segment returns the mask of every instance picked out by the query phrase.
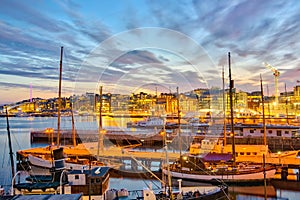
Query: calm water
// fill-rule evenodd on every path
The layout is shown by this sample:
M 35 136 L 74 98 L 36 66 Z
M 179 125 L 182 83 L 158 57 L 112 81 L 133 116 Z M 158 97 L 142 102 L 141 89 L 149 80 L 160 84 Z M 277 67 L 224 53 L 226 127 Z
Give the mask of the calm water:
M 13 152 L 23 149 L 40 146 L 44 146 L 47 144 L 30 144 L 30 131 L 42 130 L 49 127 L 57 128 L 57 118 L 53 117 L 11 117 L 9 120 Z M 6 121 L 6 118 L 0 118 L 0 184 L 6 188 L 11 187 L 11 170 L 9 156 L 9 152 Z M 141 189 L 151 185 L 153 189 L 160 187 L 160 183 L 158 181 L 154 181 L 139 179 L 117 178 L 111 178 L 109 187 L 119 189 L 126 188 L 130 190 Z M 92 116 L 77 116 L 75 119 L 75 125 L 77 130 L 98 130 L 98 125 L 97 118 Z M 103 117 L 103 127 L 125 128 L 127 122 L 131 120 L 130 118 L 118 118 L 114 119 Z M 300 199 L 300 192 L 281 190 L 274 191 L 278 199 L 286 199 L 293 200 Z M 235 195 L 231 194 L 231 199 L 242 200 L 253 200 L 264 199 L 264 197 L 244 195 L 239 192 L 235 192 Z M 61 122 L 61 129 L 71 129 L 72 125 L 70 117 L 62 117 Z M 258 188 L 244 187 L 244 191 L 256 189 Z M 233 188 L 230 189 L 237 191 Z

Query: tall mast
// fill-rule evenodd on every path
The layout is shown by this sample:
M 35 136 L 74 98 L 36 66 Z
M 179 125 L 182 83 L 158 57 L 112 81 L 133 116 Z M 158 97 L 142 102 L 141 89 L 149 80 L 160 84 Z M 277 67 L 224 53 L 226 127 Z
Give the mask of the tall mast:
M 234 85 L 234 81 L 232 80 L 231 73 L 231 59 L 230 52 L 228 52 L 228 56 L 229 72 L 230 89 L 229 91 L 230 97 L 229 95 L 230 99 L 230 105 L 231 119 L 230 117 L 231 121 L 231 127 L 232 143 L 232 149 L 233 161 L 234 167 L 236 163 L 235 146 L 235 140 L 234 127 L 233 104 L 233 90 L 232 92 Z
M 266 127 L 265 116 L 264 101 L 264 97 L 263 86 L 262 81 L 262 77 L 260 74 L 261 89 L 261 93 L 262 105 L 263 121 L 264 137 L 264 143 L 265 147 L 267 145 L 266 134 Z
M 182 145 L 181 130 L 181 124 L 180 126 L 181 122 L 180 111 L 180 107 L 179 103 L 180 105 L 179 96 L 179 89 L 177 86 L 177 104 L 178 120 L 178 131 L 179 141 L 180 159 L 181 161 L 182 153 Z
M 100 100 L 99 105 L 99 128 L 98 132 L 99 136 L 98 141 L 97 156 L 97 160 L 99 160 L 100 149 L 102 153 L 103 151 L 103 138 L 102 123 L 102 86 L 100 86 L 99 91 L 100 95 L 99 102 Z
M 285 101 L 286 107 L 286 120 L 287 124 L 289 124 L 288 117 L 288 100 L 287 95 L 286 82 L 285 84 L 285 93 L 286 103 Z
M 72 135 L 73 145 L 75 148 L 77 144 L 76 143 L 76 135 L 75 126 L 74 119 L 73 106 L 73 102 L 71 102 L 71 110 L 72 124 Z
M 63 51 L 63 47 L 61 47 L 60 60 L 60 69 L 59 80 L 59 84 L 58 101 L 58 117 L 57 126 L 58 124 L 57 129 L 57 146 L 60 146 L 60 126 L 61 110 L 61 90 L 62 74 L 62 63 Z
M 271 117 L 270 108 L 270 103 L 268 100 L 268 109 L 269 119 L 269 121 Z M 269 88 L 267 84 L 267 95 L 269 98 Z
M 226 133 L 226 109 L 225 105 L 226 107 L 225 100 L 225 83 L 224 70 L 224 66 L 223 66 L 222 70 L 222 74 L 223 90 L 223 127 L 224 125 L 223 130 L 224 128 L 223 132 L 224 136 L 223 134 L 224 140 L 224 146 L 225 146 L 227 142 L 226 139 L 227 139 L 226 136 L 227 136 Z
M 11 137 L 9 124 L 8 115 L 7 106 L 6 108 L 6 113 L 7 129 L 8 137 L 9 147 L 10 161 L 11 163 L 11 167 L 12 179 L 15 175 L 14 162 L 13 157 L 12 146 L 11 141 Z

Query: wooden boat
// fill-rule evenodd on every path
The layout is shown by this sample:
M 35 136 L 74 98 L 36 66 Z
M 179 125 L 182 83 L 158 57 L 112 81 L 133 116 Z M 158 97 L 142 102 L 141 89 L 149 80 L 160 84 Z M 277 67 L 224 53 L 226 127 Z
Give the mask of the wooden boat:
M 17 163 L 18 170 L 30 170 L 31 167 L 36 167 L 42 169 L 51 169 L 53 166 L 53 158 L 52 151 L 59 148 L 63 147 L 64 159 L 65 164 L 65 168 L 69 170 L 76 170 L 86 169 L 90 166 L 93 168 L 103 167 L 105 164 L 99 161 L 99 157 L 92 156 L 90 152 L 82 145 L 76 145 L 76 137 L 74 121 L 73 112 L 71 108 L 72 120 L 72 134 L 73 146 L 61 146 L 60 141 L 60 136 L 61 132 L 60 127 L 60 118 L 61 114 L 60 110 L 61 104 L 61 93 L 62 71 L 62 65 L 63 47 L 61 47 L 60 60 L 60 65 L 59 88 L 58 108 L 57 117 L 57 138 L 56 145 L 50 144 L 49 146 L 40 148 L 32 148 L 30 149 L 17 151 L 17 157 L 18 165 Z M 46 129 L 48 135 L 53 137 L 54 129 Z M 99 134 L 101 133 L 102 127 L 102 123 L 99 126 Z M 100 112 L 100 124 L 101 122 L 101 111 Z M 101 99 L 102 97 L 102 88 L 101 90 Z M 118 165 L 113 165 L 111 166 L 115 167 Z M 101 110 L 101 105 L 99 109 Z M 51 141 L 52 140 L 54 142 L 52 137 Z M 103 144 L 100 146 L 103 147 Z M 100 148 L 98 145 L 98 149 Z
M 207 141 L 204 140 L 201 146 L 196 147 L 200 151 L 195 153 L 194 150 L 185 156 L 181 156 L 178 161 L 170 165 L 170 175 L 174 178 L 179 178 L 184 180 L 206 182 L 217 184 L 224 182 L 228 184 L 235 184 L 242 185 L 240 184 L 251 185 L 261 184 L 275 176 L 275 166 L 264 166 L 261 164 L 250 164 L 249 162 L 239 163 L 237 161 L 237 156 L 248 156 L 248 154 L 261 159 L 260 163 L 263 163 L 263 157 L 268 153 L 268 149 L 266 143 L 262 145 L 243 145 L 237 149 L 235 142 L 235 136 L 233 118 L 233 104 L 232 99 L 233 81 L 231 80 L 230 53 L 228 54 L 229 66 L 229 70 L 230 92 L 229 90 L 230 100 L 231 126 L 232 144 L 231 146 L 220 144 L 218 139 L 213 143 L 208 142 L 209 149 L 208 147 L 206 152 L 205 147 Z M 168 170 L 164 167 L 162 171 L 166 176 L 168 174 Z M 226 137 L 226 133 L 224 133 L 224 141 Z M 224 131 L 226 125 L 224 123 Z M 195 145 L 191 147 L 195 149 Z M 200 150 L 204 150 L 202 154 Z
M 213 154 L 208 154 L 204 157 L 200 157 L 194 156 L 183 157 L 183 161 L 178 161 L 170 165 L 170 173 L 172 178 L 181 179 L 188 181 L 203 182 L 215 184 L 219 184 L 224 182 L 231 185 L 255 185 L 262 184 L 265 178 L 269 180 L 273 178 L 276 170 L 273 166 L 269 166 L 265 168 L 259 164 L 240 164 L 235 167 L 233 167 L 231 159 L 233 157 L 229 154 L 215 154 L 211 153 Z M 167 170 L 163 167 L 163 174 L 168 174 Z M 264 178 L 264 174 L 267 176 Z
M 65 166 L 66 169 L 70 170 L 74 169 L 75 170 L 88 169 L 91 165 L 91 169 L 92 168 L 102 167 L 106 165 L 102 162 L 97 161 L 95 157 L 91 155 L 89 151 L 82 146 L 78 145 L 80 146 L 75 147 L 50 147 L 52 146 L 34 148 L 27 150 L 23 150 L 17 151 L 17 170 L 30 170 L 32 167 L 49 170 L 49 169 L 53 168 L 54 163 L 53 162 L 53 151 L 59 148 L 62 148 L 63 150 Z

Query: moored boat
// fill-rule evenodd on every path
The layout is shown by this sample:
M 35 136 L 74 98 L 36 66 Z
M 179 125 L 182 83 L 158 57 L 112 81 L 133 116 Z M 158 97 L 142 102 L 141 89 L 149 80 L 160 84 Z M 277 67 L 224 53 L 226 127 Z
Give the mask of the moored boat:
M 214 184 L 219 184 L 224 182 L 231 185 L 254 185 L 263 184 L 265 179 L 269 180 L 274 177 L 275 171 L 276 171 L 275 167 L 271 166 L 264 167 L 259 164 L 245 164 L 241 163 L 234 166 L 231 160 L 232 158 L 230 154 L 215 154 L 211 153 L 203 157 L 191 156 L 183 157 L 181 161 L 178 161 L 170 165 L 170 173 L 173 178 L 182 179 L 185 181 L 189 181 L 202 182 Z M 163 174 L 168 174 L 167 169 L 163 168 Z M 266 174 L 266 177 L 263 175 Z
M 232 93 L 233 87 L 233 81 L 231 78 L 230 53 L 228 53 L 229 69 L 229 78 L 230 88 L 229 92 L 230 102 L 230 112 L 231 116 L 230 119 L 231 123 L 230 123 L 232 142 L 230 146 L 219 142 L 219 137 L 214 142 L 203 140 L 201 145 L 193 145 L 192 153 L 185 156 L 180 156 L 179 160 L 170 165 L 170 170 L 163 168 L 163 174 L 167 175 L 169 173 L 174 178 L 180 178 L 184 180 L 191 180 L 203 182 L 207 182 L 217 184 L 224 182 L 228 184 L 237 184 L 239 185 L 244 184 L 249 185 L 264 184 L 268 180 L 275 176 L 275 167 L 271 165 L 265 165 L 264 162 L 265 157 L 268 153 L 268 149 L 266 142 L 262 145 L 241 145 L 238 149 L 235 143 L 234 119 L 233 114 L 233 97 Z M 252 155 L 256 161 L 261 159 L 260 163 L 264 163 L 264 164 L 251 164 L 250 161 L 241 163 L 237 158 L 239 156 L 244 157 Z M 226 129 L 225 118 L 224 121 L 224 141 L 226 138 Z M 266 131 L 264 131 L 264 136 L 266 136 Z
M 21 150 L 17 152 L 17 170 L 30 170 L 31 167 L 33 167 L 41 169 L 45 169 L 49 170 L 49 169 L 53 168 L 54 163 L 53 154 L 53 150 L 59 149 L 56 147 L 47 146 L 49 147 L 42 147 L 34 148 L 26 150 Z M 65 167 L 68 170 L 75 170 L 88 169 L 89 167 L 94 168 L 106 166 L 103 162 L 99 162 L 94 156 L 93 157 L 87 149 L 80 146 L 76 147 L 58 147 L 64 150 L 63 151 Z

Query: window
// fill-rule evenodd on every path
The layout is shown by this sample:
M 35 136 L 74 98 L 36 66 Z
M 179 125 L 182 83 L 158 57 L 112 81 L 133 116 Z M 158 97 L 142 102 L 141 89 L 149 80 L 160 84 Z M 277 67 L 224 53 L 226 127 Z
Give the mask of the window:
M 254 130 L 250 130 L 250 133 L 254 133 Z
M 289 134 L 289 131 L 285 131 L 285 134 Z
M 79 175 L 75 175 L 75 180 L 78 180 L 79 179 Z
M 277 136 L 282 136 L 282 131 L 281 130 L 277 130 L 276 134 L 277 132 Z
M 263 129 L 259 132 L 264 133 L 264 130 Z
M 251 153 L 249 152 L 245 153 L 248 155 L 251 155 Z
M 268 133 L 271 134 L 272 134 L 272 130 L 268 130 Z

